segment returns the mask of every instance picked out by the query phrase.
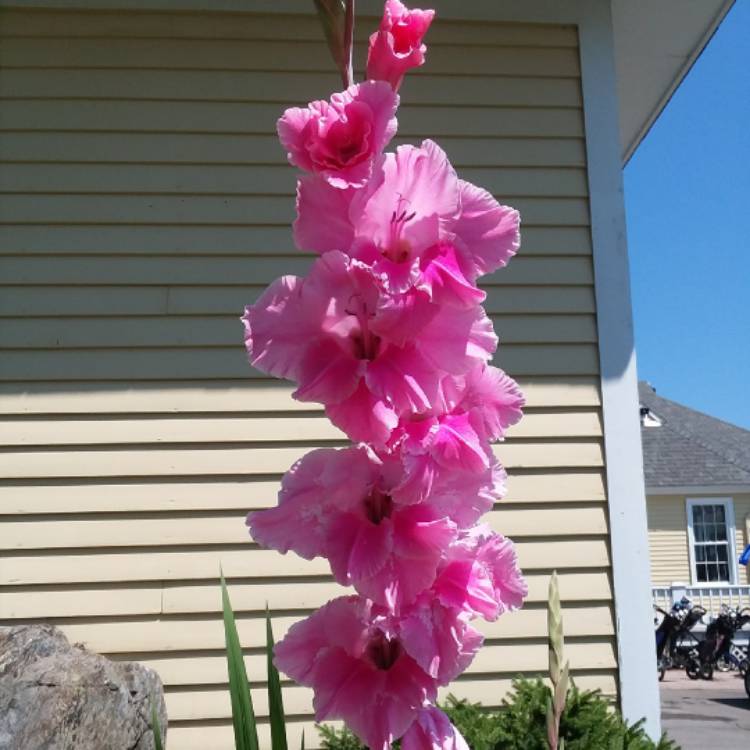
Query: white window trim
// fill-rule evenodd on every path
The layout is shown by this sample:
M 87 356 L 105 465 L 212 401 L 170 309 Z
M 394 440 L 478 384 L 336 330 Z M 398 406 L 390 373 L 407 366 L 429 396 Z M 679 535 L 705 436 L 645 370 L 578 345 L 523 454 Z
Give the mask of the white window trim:
M 688 548 L 692 586 L 709 588 L 724 585 L 738 585 L 738 564 L 736 546 L 736 529 L 733 498 L 719 497 L 695 497 L 686 499 L 686 508 L 688 539 Z M 730 580 L 725 582 L 699 582 L 697 578 L 695 554 L 695 539 L 693 527 L 693 508 L 700 505 L 722 505 L 725 510 L 725 518 L 727 526 L 729 565 Z

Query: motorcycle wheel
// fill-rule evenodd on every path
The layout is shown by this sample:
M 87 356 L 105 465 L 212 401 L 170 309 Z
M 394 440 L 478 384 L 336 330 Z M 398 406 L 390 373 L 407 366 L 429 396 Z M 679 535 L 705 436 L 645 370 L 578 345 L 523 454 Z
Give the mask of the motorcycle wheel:
M 746 676 L 750 670 L 750 662 L 747 658 L 740 663 L 738 668 L 741 676 Z
M 665 676 L 666 670 L 663 666 L 658 669 L 658 680 L 659 682 L 663 681 Z
M 717 661 L 715 666 L 716 670 L 723 673 L 728 672 L 732 669 L 732 664 L 726 659 L 722 657 Z
M 714 669 L 711 664 L 703 664 L 700 670 L 700 677 L 705 680 L 713 680 L 713 675 Z
M 697 680 L 701 675 L 701 666 L 699 662 L 694 659 L 690 659 L 687 663 L 685 668 L 688 678 L 692 680 Z
M 745 685 L 745 689 L 748 697 L 750 700 L 750 670 L 748 670 L 745 674 L 744 681 Z

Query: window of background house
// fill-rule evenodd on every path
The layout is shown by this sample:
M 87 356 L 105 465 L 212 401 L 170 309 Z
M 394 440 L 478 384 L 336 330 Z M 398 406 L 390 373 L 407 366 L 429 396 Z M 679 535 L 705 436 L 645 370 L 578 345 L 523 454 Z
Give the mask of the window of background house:
M 733 505 L 731 500 L 717 499 L 688 499 L 687 504 L 688 530 L 693 584 L 736 583 L 735 535 Z

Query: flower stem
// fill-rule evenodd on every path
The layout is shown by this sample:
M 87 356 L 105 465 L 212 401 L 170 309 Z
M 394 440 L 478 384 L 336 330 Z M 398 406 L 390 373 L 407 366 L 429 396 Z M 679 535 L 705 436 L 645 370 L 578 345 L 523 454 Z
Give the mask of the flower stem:
M 342 77 L 345 89 L 354 84 L 352 59 L 353 57 L 353 38 L 354 24 L 355 0 L 346 0 L 344 39 L 344 59 L 343 63 L 345 67 L 342 71 Z

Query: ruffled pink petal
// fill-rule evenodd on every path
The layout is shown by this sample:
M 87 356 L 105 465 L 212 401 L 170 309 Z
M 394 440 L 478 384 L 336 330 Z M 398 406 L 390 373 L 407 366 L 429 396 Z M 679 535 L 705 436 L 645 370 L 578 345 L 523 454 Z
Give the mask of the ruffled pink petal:
M 317 176 L 306 176 L 299 179 L 297 185 L 297 217 L 293 225 L 294 242 L 299 249 L 323 253 L 333 250 L 348 251 L 354 239 L 354 231 L 348 216 L 349 208 L 354 190 L 343 190 L 335 188 L 322 178 Z
M 438 304 L 444 304 L 462 307 L 474 307 L 482 303 L 487 295 L 465 277 L 457 257 L 455 249 L 451 244 L 442 243 L 422 257 L 422 265 L 421 286 L 429 291 L 430 297 Z
M 447 469 L 478 473 L 482 472 L 490 465 L 486 449 L 483 443 L 472 427 L 467 414 L 459 414 L 442 417 L 431 442 L 430 453 L 438 463 Z
M 314 115 L 310 108 L 293 107 L 286 110 L 283 115 L 277 122 L 277 131 L 281 144 L 287 152 L 288 161 L 306 171 L 312 171 L 313 165 L 305 145 L 308 138 L 311 120 Z
M 362 379 L 354 392 L 347 398 L 339 403 L 326 405 L 326 414 L 330 420 L 354 441 L 359 441 L 377 445 L 384 445 L 390 437 L 392 430 L 398 425 L 398 417 L 394 409 L 387 402 L 373 394 Z
M 443 307 L 422 330 L 417 344 L 421 353 L 436 367 L 448 373 L 462 374 L 477 365 L 490 359 L 497 346 L 497 340 L 490 320 L 481 308 L 459 309 Z
M 341 402 L 353 394 L 356 390 L 364 371 L 364 365 L 343 349 L 339 343 L 331 339 L 322 337 L 312 342 L 304 349 L 296 374 L 299 386 L 292 395 L 297 400 L 307 402 L 311 401 L 326 404 Z
M 524 396 L 515 380 L 496 367 L 484 365 L 474 369 L 466 375 L 466 389 L 461 402 L 461 408 L 472 410 L 476 415 L 481 426 L 480 432 L 487 440 L 496 440 L 504 435 L 506 428 L 519 422 L 523 414 L 522 409 L 525 402 Z
M 399 626 L 399 637 L 404 647 L 409 654 L 425 672 L 436 679 L 439 685 L 447 685 L 467 668 L 482 645 L 483 636 L 467 622 L 467 615 L 456 609 L 444 607 L 438 600 L 425 596 L 404 614 Z
M 466 272 L 472 280 L 506 265 L 512 256 L 516 254 L 520 246 L 520 215 L 516 210 L 499 204 L 489 192 L 460 179 L 461 215 L 452 228 L 459 241 L 467 267 Z
M 425 357 L 413 346 L 401 347 L 389 346 L 373 361 L 368 363 L 365 378 L 367 385 L 376 396 L 393 404 L 396 413 L 420 413 L 429 410 L 438 390 L 440 375 Z
M 379 336 L 398 346 L 402 347 L 418 338 L 425 326 L 438 313 L 438 308 L 432 304 L 427 293 L 412 288 L 408 293 L 384 295 L 379 302 L 376 314 L 371 323 L 371 330 Z
M 359 591 L 359 582 L 370 578 L 382 570 L 390 558 L 393 545 L 393 534 L 391 525 L 387 520 L 378 525 L 371 523 L 360 514 L 352 514 L 340 514 L 330 523 L 326 541 L 325 553 L 329 560 L 332 571 L 337 581 L 343 585 L 354 585 Z
M 315 321 L 304 308 L 301 298 L 303 281 L 296 276 L 283 276 L 272 283 L 254 305 L 246 307 L 242 320 L 245 327 L 245 343 L 250 364 L 264 372 L 277 377 L 295 380 L 298 373 L 301 354 L 315 333 Z
M 446 606 L 459 608 L 474 614 L 478 614 L 491 621 L 506 611 L 518 608 L 527 594 L 527 586 L 518 566 L 515 549 L 511 541 L 493 532 L 487 526 L 475 526 L 463 534 L 447 553 L 447 560 L 439 572 L 434 587 L 437 598 Z
M 469 750 L 468 744 L 460 733 L 445 714 L 434 706 L 430 706 L 420 710 L 416 720 L 402 737 L 401 746 L 402 750 Z
M 480 474 L 469 474 L 465 472 L 447 471 L 438 471 L 430 493 L 430 504 L 438 514 L 451 518 L 460 529 L 465 529 L 477 522 L 480 517 L 490 510 L 505 495 L 505 471 L 490 451 L 489 458 L 490 466 Z

